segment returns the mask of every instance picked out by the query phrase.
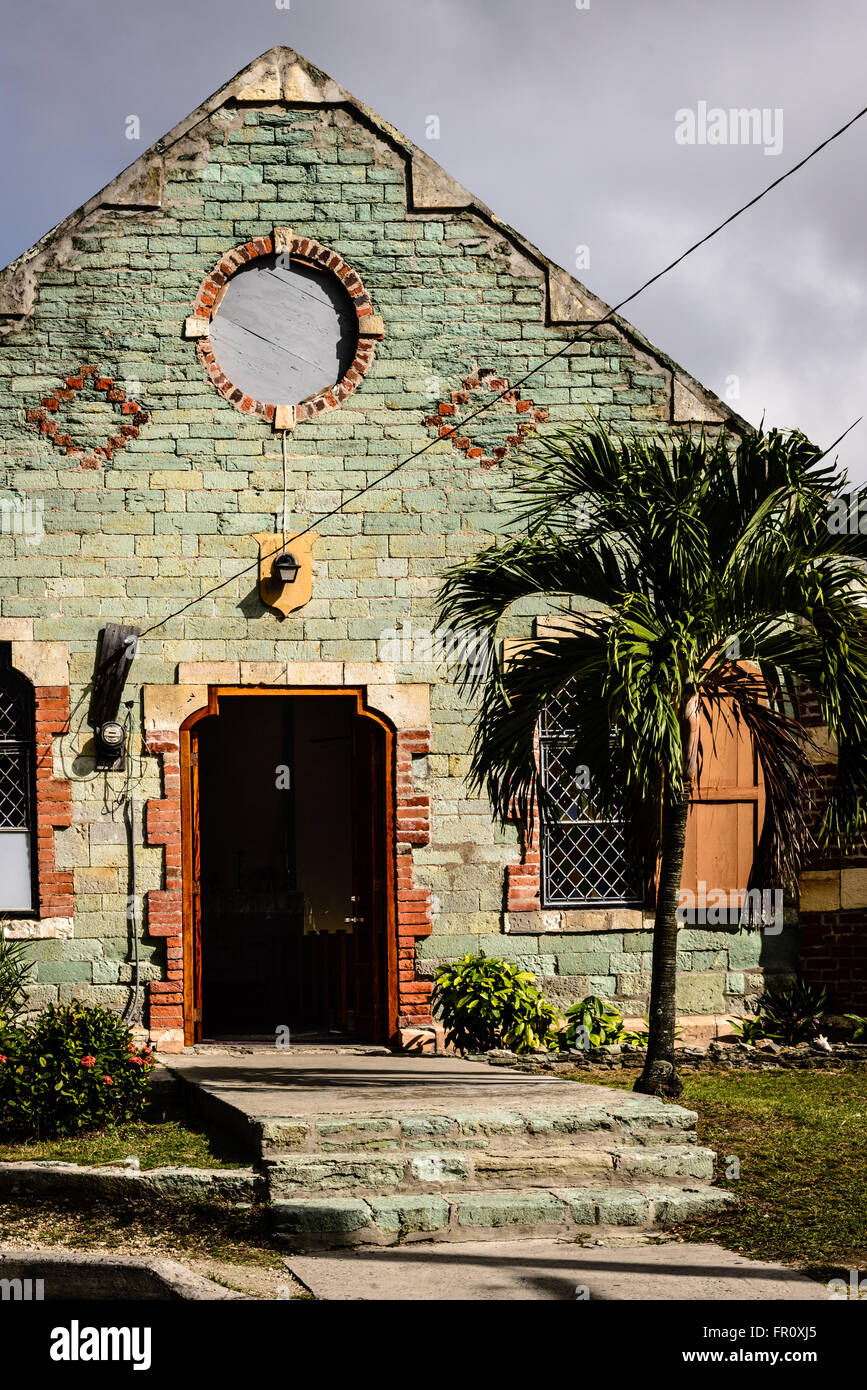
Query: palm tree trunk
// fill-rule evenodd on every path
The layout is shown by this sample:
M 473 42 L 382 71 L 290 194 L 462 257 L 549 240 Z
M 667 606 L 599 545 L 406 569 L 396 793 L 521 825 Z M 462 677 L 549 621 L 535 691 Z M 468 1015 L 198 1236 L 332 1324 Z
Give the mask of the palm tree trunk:
M 687 775 L 679 788 L 671 787 L 665 796 L 661 834 L 661 859 L 654 927 L 648 1046 L 644 1071 L 633 1087 L 636 1091 L 675 1098 L 681 1093 L 682 1083 L 676 1071 L 674 1053 L 676 1018 L 677 949 L 678 927 L 676 912 L 680 890 L 690 798 L 690 780 Z

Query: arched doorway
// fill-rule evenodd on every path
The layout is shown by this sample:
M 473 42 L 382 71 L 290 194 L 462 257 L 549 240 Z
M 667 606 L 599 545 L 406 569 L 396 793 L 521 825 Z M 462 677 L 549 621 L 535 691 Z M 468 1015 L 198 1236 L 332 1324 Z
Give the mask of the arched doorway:
M 393 734 L 383 719 L 365 710 L 359 690 L 255 690 L 238 687 L 211 691 L 208 709 L 192 717 L 182 732 L 184 823 L 185 1012 L 187 1040 L 330 1040 L 386 1041 L 395 1027 L 396 944 L 393 905 Z

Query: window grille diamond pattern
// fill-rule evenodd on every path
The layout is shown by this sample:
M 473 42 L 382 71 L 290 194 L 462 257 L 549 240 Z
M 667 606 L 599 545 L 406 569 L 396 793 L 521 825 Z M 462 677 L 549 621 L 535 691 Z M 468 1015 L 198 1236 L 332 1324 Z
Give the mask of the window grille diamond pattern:
M 7 683 L 0 677 L 0 742 L 11 740 L 21 740 L 27 737 L 29 730 L 28 714 L 24 691 L 19 686 Z
M 577 694 L 568 687 L 546 705 L 540 724 L 540 771 L 548 798 L 541 830 L 542 903 L 546 907 L 643 906 L 641 871 L 631 850 L 628 828 L 622 816 L 602 819 L 594 814 L 590 790 L 582 787 L 571 732 L 575 724 L 569 714 Z
M 28 786 L 29 778 L 26 749 L 6 750 L 0 749 L 0 829 L 10 829 L 25 830 L 29 828 Z

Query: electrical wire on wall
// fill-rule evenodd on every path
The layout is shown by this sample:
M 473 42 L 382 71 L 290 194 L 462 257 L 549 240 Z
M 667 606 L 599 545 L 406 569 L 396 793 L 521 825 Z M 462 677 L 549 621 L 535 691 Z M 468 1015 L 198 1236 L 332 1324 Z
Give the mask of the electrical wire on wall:
M 140 1006 L 140 957 L 137 906 L 136 820 L 136 803 L 132 785 L 132 763 L 135 728 L 134 705 L 133 699 L 126 702 L 127 712 L 126 776 L 124 791 L 124 816 L 127 832 L 128 856 L 128 886 L 126 915 L 128 930 L 131 937 L 132 955 L 132 992 L 122 1015 L 123 1021 L 127 1023 L 135 1022 Z
M 281 526 L 283 543 L 283 548 L 285 551 L 286 543 L 288 501 L 288 466 L 287 443 L 287 433 L 284 429 L 282 433 L 283 491 Z

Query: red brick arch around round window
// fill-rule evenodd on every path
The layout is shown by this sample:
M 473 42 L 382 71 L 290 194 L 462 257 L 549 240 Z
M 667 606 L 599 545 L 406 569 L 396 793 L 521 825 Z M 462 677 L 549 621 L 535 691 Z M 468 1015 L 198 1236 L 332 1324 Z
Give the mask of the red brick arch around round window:
M 371 300 L 358 274 L 333 250 L 309 238 L 289 235 L 285 239 L 268 236 L 258 237 L 227 252 L 203 281 L 196 296 L 193 319 L 187 322 L 199 338 L 198 355 L 215 387 L 236 409 L 274 423 L 277 409 L 284 403 L 258 400 L 237 386 L 221 368 L 212 344 L 208 326 L 219 308 L 221 299 L 232 276 L 255 261 L 277 253 L 286 254 L 305 267 L 333 274 L 341 283 L 358 317 L 358 340 L 353 360 L 337 382 L 317 392 L 294 406 L 294 422 L 312 419 L 327 411 L 340 407 L 358 387 L 374 361 L 376 342 L 384 336 L 382 321 L 373 311 Z

